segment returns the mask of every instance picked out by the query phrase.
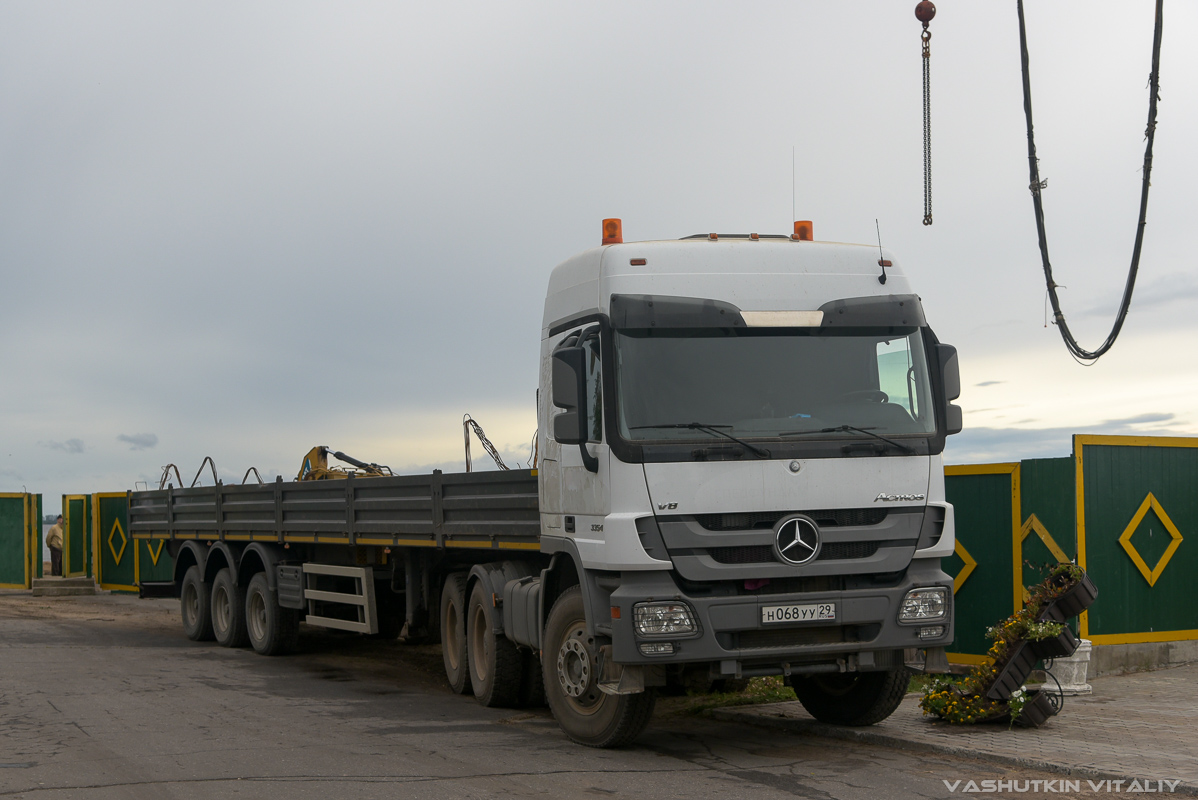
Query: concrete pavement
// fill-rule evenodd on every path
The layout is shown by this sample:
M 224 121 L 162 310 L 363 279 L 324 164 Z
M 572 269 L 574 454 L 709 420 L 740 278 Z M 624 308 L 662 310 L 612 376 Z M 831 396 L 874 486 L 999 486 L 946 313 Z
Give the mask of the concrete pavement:
M 865 728 L 844 728 L 817 723 L 797 702 L 718 709 L 712 714 L 720 719 L 778 728 L 799 734 L 863 742 L 977 758 L 1009 765 L 1047 770 L 1084 778 L 1132 781 L 1182 780 L 1175 792 L 1198 795 L 1198 663 L 1163 670 L 1090 679 L 1093 695 L 1067 698 L 1061 713 L 1039 729 L 1009 728 L 1003 724 L 956 726 L 922 715 L 918 695 L 911 694 L 887 721 Z

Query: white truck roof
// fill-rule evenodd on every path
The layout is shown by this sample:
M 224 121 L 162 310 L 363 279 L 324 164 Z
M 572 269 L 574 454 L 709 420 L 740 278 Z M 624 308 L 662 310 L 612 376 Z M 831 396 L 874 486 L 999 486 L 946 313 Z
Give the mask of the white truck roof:
M 795 241 L 788 238 L 734 238 L 722 237 L 636 242 L 608 245 L 587 250 L 559 264 L 551 274 L 546 300 L 542 336 L 566 320 L 609 311 L 611 294 L 671 296 L 713 299 L 730 303 L 745 311 L 814 311 L 829 301 L 846 298 L 911 293 L 909 282 L 891 253 L 876 246 L 827 242 Z M 881 284 L 879 258 L 892 262 L 885 270 L 888 282 Z

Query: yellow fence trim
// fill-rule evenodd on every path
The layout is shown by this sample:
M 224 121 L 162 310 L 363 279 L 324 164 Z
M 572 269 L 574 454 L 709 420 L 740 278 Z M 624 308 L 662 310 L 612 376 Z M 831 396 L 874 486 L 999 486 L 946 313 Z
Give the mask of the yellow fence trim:
M 1183 630 L 1179 631 L 1164 631 L 1144 633 L 1101 634 L 1085 637 L 1096 645 L 1130 644 L 1147 643 L 1160 643 L 1174 641 L 1198 640 L 1198 630 Z
M 975 665 L 981 665 L 990 663 L 989 656 L 981 655 L 958 653 L 946 653 L 947 657 L 950 662 L 962 664 Z

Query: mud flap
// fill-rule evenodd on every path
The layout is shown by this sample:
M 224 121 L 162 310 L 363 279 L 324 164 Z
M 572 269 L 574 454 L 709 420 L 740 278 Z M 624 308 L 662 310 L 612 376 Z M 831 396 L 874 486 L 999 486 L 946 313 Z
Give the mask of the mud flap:
M 612 659 L 612 645 L 603 645 L 599 648 L 598 667 L 598 688 L 603 692 L 610 695 L 623 695 L 638 694 L 645 691 L 645 667 L 640 665 L 623 665 L 614 663 Z

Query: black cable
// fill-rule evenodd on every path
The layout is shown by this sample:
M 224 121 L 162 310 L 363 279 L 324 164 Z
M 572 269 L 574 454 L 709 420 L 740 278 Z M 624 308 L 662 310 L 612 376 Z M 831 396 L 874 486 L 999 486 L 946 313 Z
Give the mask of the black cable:
M 1027 127 L 1030 180 L 1039 243 L 1048 292 L 1054 314 L 1054 320 L 1071 355 L 1080 362 L 1092 364 L 1112 347 L 1121 330 L 1129 309 L 1139 265 L 1145 225 L 1159 93 L 1159 71 L 1163 0 L 1156 0 L 1152 69 L 1149 77 L 1150 93 L 1139 219 L 1129 271 L 1120 307 L 1111 331 L 1101 346 L 1093 351 L 1086 350 L 1079 345 L 1069 329 L 1059 303 L 1049 257 L 1040 189 L 1046 185 L 1040 180 L 1034 140 L 1029 69 L 1029 58 L 1025 28 L 1023 0 L 1017 0 L 1021 53 L 1024 105 Z

